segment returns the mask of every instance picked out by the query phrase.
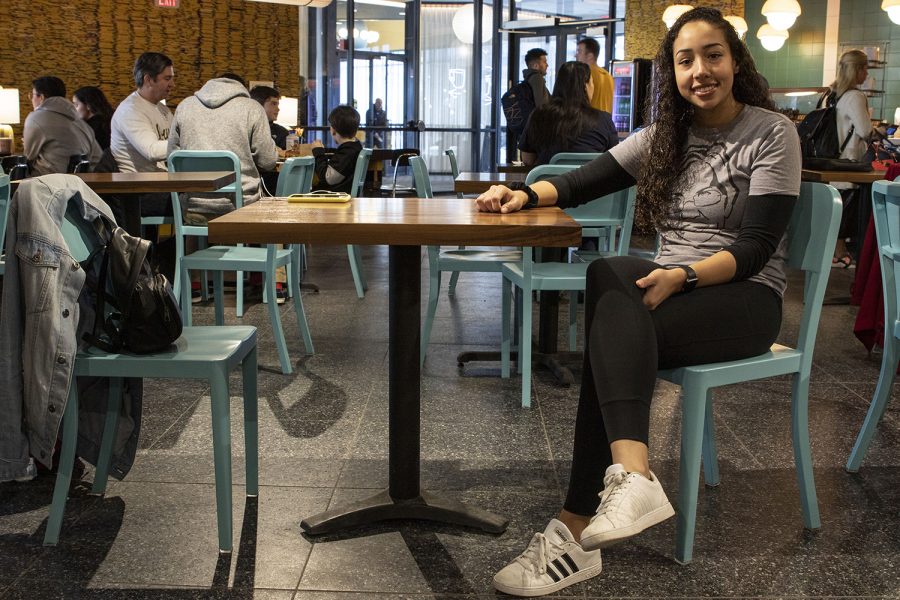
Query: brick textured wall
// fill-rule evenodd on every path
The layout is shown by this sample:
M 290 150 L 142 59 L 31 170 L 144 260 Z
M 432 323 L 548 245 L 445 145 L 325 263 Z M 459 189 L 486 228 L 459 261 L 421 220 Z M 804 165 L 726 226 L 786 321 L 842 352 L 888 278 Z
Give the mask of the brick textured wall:
M 145 51 L 161 51 L 174 59 L 176 75 L 176 88 L 168 103 L 173 106 L 199 88 L 206 80 L 225 70 L 237 72 L 248 80 L 274 80 L 285 95 L 298 96 L 298 9 L 293 6 L 235 0 L 181 0 L 180 9 L 156 8 L 154 0 L 81 0 L 75 3 L 66 3 L 55 0 L 4 0 L 0 30 L 0 86 L 19 88 L 21 120 L 32 110 L 30 102 L 31 80 L 41 75 L 52 74 L 64 80 L 69 93 L 84 85 L 99 85 L 114 106 L 133 90 L 132 69 L 135 58 Z M 19 151 L 22 124 L 14 127 Z
M 625 42 L 625 53 L 626 59 L 638 58 L 652 58 L 656 55 L 659 45 L 666 33 L 666 27 L 662 19 L 663 10 L 670 5 L 678 3 L 689 4 L 695 7 L 705 6 L 717 8 L 727 15 L 744 16 L 744 0 L 688 0 L 681 2 L 674 0 L 626 0 Z

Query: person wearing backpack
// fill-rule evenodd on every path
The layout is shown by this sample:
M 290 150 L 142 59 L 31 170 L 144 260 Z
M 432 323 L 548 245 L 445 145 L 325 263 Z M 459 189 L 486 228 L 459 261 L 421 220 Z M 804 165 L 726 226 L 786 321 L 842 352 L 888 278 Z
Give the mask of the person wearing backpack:
M 593 83 L 589 66 L 583 63 L 572 61 L 562 65 L 558 72 L 551 101 L 534 110 L 529 118 L 519 145 L 525 165 L 529 167 L 549 163 L 553 155 L 562 152 L 604 152 L 618 143 L 618 136 L 610 113 L 592 108 L 590 101 L 593 90 Z
M 868 77 L 868 57 L 863 51 L 855 49 L 844 52 L 840 58 L 837 76 L 828 95 L 833 94 L 838 99 L 835 106 L 838 143 L 844 146 L 839 158 L 860 161 L 865 159 L 872 128 L 866 94 L 857 88 Z M 832 185 L 841 192 L 844 208 L 833 260 L 833 266 L 848 268 L 853 264 L 851 254 L 847 251 L 846 239 L 855 233 L 859 203 L 860 187 L 854 184 L 833 181 Z
M 507 123 L 508 130 L 518 135 L 522 135 L 531 112 L 549 101 L 550 95 L 546 85 L 545 77 L 548 67 L 546 51 L 540 48 L 533 48 L 526 53 L 525 59 L 526 67 L 523 71 L 523 77 L 522 81 L 512 86 L 501 98 L 501 103 Z

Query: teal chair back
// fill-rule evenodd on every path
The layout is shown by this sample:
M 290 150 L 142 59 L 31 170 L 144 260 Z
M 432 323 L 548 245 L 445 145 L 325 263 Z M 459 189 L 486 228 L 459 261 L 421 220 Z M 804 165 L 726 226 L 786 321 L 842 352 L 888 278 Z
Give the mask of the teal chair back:
M 561 152 L 552 156 L 549 163 L 551 165 L 573 165 L 580 166 L 592 161 L 602 155 L 602 153 L 587 153 L 565 152 Z
M 900 311 L 897 306 L 900 295 L 900 231 L 900 182 L 896 183 L 883 180 L 874 183 L 872 189 L 873 216 L 882 278 L 884 311 L 884 327 L 883 350 L 880 372 L 876 388 L 871 401 L 869 410 L 847 462 L 846 471 L 858 472 L 879 423 L 883 417 L 892 395 L 900 352 Z
M 360 193 L 364 188 L 365 179 L 372 153 L 372 149 L 367 148 L 363 148 L 358 156 L 353 176 L 353 182 L 350 193 L 350 197 L 359 197 Z
M 234 153 L 229 151 L 214 151 L 176 150 L 169 155 L 167 162 L 169 172 L 190 172 L 233 171 L 236 175 L 235 182 L 225 186 L 215 192 L 233 194 L 236 208 L 242 207 L 243 203 L 241 180 L 241 166 L 240 161 Z M 174 201 L 177 201 L 177 194 L 173 193 Z
M 682 427 L 679 483 L 678 518 L 676 529 L 676 560 L 685 564 L 692 559 L 700 469 L 702 464 L 707 485 L 718 485 L 719 477 L 715 439 L 715 424 L 712 408 L 712 388 L 787 374 L 793 375 L 792 394 L 792 437 L 804 525 L 809 529 L 819 529 L 820 519 L 815 489 L 809 438 L 808 411 L 809 381 L 813 351 L 842 211 L 841 195 L 831 186 L 820 183 L 802 183 L 800 195 L 788 227 L 788 248 L 787 265 L 802 270 L 805 276 L 803 307 L 797 344 L 795 349 L 777 345 L 765 354 L 740 360 L 691 366 L 658 372 L 658 377 L 682 386 Z
M 8 216 L 10 201 L 10 178 L 6 175 L 0 175 L 0 275 L 5 274 L 5 241 L 6 227 Z M 0 169 L 1 174 L 3 169 Z
M 459 171 L 458 162 L 456 154 L 455 148 L 448 148 L 445 153 L 449 160 L 451 169 L 451 173 L 454 180 L 459 176 Z M 459 192 L 455 195 L 459 198 L 463 198 L 465 194 Z
M 421 198 L 433 198 L 433 192 L 430 178 L 424 158 L 420 156 L 410 156 L 409 163 L 413 173 L 413 181 L 417 196 Z
M 293 194 L 302 194 L 311 192 L 313 179 L 315 159 L 311 156 L 305 157 L 295 157 L 287 159 L 283 165 L 279 173 L 277 182 L 275 195 L 279 197 L 284 197 Z
M 577 207 L 566 209 L 565 212 L 583 226 L 582 237 L 597 237 L 601 235 L 597 230 L 604 228 L 614 231 L 619 228 L 620 234 L 617 244 L 610 243 L 609 254 L 628 255 L 634 216 L 634 207 L 636 191 L 634 186 L 597 199 Z M 578 168 L 575 163 L 567 164 L 542 165 L 532 169 L 526 177 L 526 185 L 542 180 L 557 176 Z

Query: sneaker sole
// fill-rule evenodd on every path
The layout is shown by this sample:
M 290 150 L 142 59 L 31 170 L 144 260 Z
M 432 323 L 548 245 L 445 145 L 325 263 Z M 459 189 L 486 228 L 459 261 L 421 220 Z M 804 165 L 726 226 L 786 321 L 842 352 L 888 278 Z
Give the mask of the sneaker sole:
M 644 515 L 630 525 L 581 538 L 581 545 L 584 550 L 589 551 L 607 547 L 637 534 L 648 528 L 672 517 L 676 514 L 670 502 Z
M 496 581 L 492 582 L 495 589 L 506 594 L 523 597 L 535 597 L 553 593 L 574 584 L 591 578 L 599 574 L 602 570 L 602 563 L 595 566 L 583 569 L 559 581 L 545 586 L 530 588 L 511 587 Z

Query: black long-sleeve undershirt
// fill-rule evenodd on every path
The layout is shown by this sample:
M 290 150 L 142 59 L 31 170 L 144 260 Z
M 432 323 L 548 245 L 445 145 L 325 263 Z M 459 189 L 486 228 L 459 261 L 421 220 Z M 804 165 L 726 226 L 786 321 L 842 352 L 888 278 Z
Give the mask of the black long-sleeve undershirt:
M 736 268 L 732 281 L 746 280 L 761 271 L 774 253 L 785 232 L 797 200 L 796 196 L 768 194 L 749 196 L 737 237 L 733 243 L 723 249 L 734 256 Z M 558 195 L 557 205 L 562 208 L 571 208 L 635 185 L 636 180 L 622 168 L 610 152 L 604 154 L 582 167 L 547 181 L 556 188 Z

